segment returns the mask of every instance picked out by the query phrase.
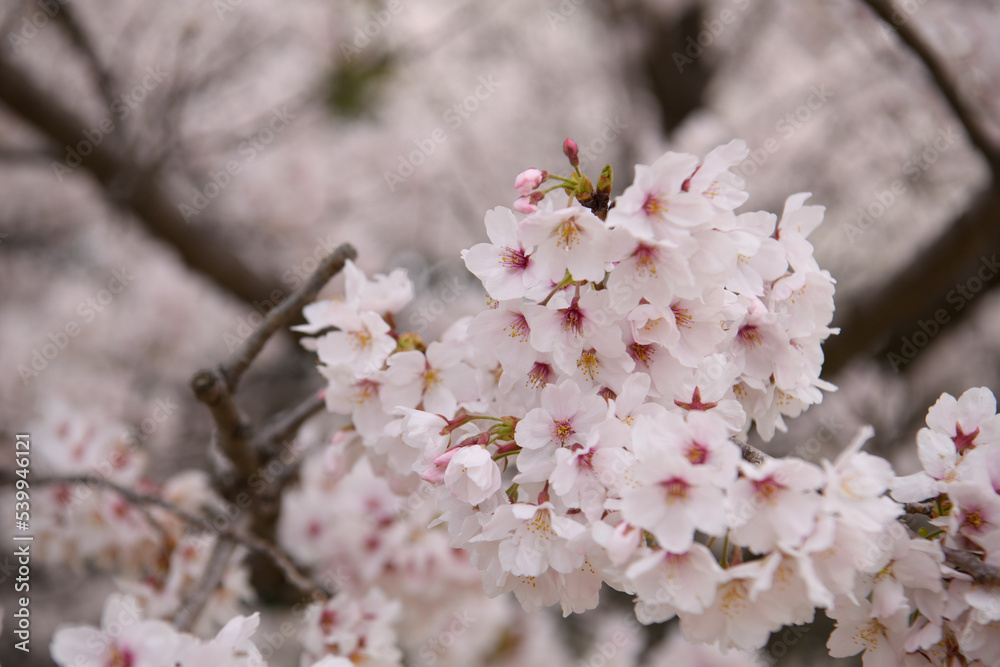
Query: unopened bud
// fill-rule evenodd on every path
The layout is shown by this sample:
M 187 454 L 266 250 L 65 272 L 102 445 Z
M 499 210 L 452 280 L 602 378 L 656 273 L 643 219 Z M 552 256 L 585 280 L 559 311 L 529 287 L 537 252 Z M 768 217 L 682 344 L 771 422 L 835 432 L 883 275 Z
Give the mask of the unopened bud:
M 421 337 L 416 333 L 410 332 L 406 332 L 398 336 L 396 352 L 411 351 L 416 350 L 423 351 L 426 349 Z
M 610 195 L 613 182 L 613 171 L 611 165 L 607 165 L 602 169 L 597 186 L 597 193 L 604 195 Z
M 570 164 L 574 167 L 579 166 L 579 149 L 577 143 L 568 138 L 564 141 L 563 150 L 564 154 L 569 158 Z
M 548 176 L 547 172 L 535 168 L 531 168 L 519 173 L 515 180 L 515 186 L 520 196 L 527 196 L 536 188 L 544 182 Z

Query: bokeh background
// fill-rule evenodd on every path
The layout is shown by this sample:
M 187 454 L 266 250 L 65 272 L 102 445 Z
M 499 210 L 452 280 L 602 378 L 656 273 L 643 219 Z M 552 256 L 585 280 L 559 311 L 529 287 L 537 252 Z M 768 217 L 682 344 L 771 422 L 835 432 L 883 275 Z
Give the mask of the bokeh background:
M 830 456 L 851 439 L 860 423 L 876 426 L 875 452 L 892 457 L 899 475 L 917 470 L 913 436 L 938 394 L 978 386 L 998 387 L 1000 207 L 1000 8 L 992 0 L 718 0 L 510 0 L 500 1 L 370 0 L 2 1 L 0 11 L 0 449 L 7 455 L 14 435 L 68 411 L 115 423 L 140 424 L 161 400 L 179 406 L 143 443 L 158 476 L 206 464 L 211 421 L 187 386 L 195 370 L 219 362 L 272 304 L 292 291 L 333 246 L 350 241 L 369 274 L 404 266 L 417 284 L 418 298 L 401 323 L 430 339 L 456 317 L 482 308 L 483 296 L 459 258 L 460 250 L 484 240 L 484 211 L 514 201 L 513 177 L 527 166 L 568 172 L 561 148 L 565 136 L 577 140 L 592 178 L 606 162 L 615 168 L 617 193 L 629 183 L 634 163 L 650 163 L 668 149 L 701 154 L 735 137 L 747 140 L 752 155 L 735 170 L 747 180 L 751 207 L 780 213 L 786 195 L 806 190 L 827 209 L 826 222 L 812 237 L 818 262 L 837 279 L 837 337 L 828 343 L 825 378 L 841 388 L 769 443 L 753 443 L 770 453 Z M 240 391 L 250 414 L 265 418 L 322 384 L 291 335 L 273 340 Z M 47 664 L 47 636 L 60 620 L 95 620 L 110 583 L 88 571 L 37 571 L 37 653 L 21 664 Z M 821 664 L 810 652 L 823 641 L 818 630 L 775 664 Z M 17 661 L 4 641 L 0 660 Z

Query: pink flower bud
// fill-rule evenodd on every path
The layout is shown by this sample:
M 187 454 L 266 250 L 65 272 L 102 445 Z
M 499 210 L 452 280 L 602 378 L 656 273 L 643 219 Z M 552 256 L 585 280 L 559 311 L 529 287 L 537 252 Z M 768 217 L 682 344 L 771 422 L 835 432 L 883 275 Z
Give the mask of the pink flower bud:
M 536 168 L 532 168 L 519 173 L 515 180 L 515 186 L 520 196 L 527 196 L 533 190 L 539 186 L 547 177 L 547 173 Z
M 568 157 L 572 166 L 577 167 L 579 164 L 579 151 L 577 143 L 568 138 L 564 141 L 563 150 L 564 154 Z
M 514 210 L 524 214 L 529 214 L 537 212 L 538 208 L 532 201 L 529 196 L 522 196 L 515 201 L 513 206 Z
M 442 484 L 444 481 L 444 474 L 448 464 L 453 456 L 461 449 L 459 448 L 452 448 L 434 459 L 433 465 L 420 474 L 420 477 L 426 481 L 433 484 Z

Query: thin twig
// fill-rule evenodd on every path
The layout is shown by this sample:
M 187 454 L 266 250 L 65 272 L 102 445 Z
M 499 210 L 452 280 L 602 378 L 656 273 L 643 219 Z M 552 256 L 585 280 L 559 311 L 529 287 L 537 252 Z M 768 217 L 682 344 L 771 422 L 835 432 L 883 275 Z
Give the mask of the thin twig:
M 196 398 L 210 409 L 216 425 L 216 442 L 220 450 L 233 465 L 237 474 L 243 479 L 249 478 L 261 464 L 260 447 L 253 443 L 253 427 L 235 404 L 234 393 L 240 378 L 268 341 L 278 330 L 288 326 L 315 297 L 331 278 L 342 270 L 347 260 L 356 258 L 356 250 L 350 244 L 343 244 L 321 261 L 319 266 L 304 284 L 265 315 L 264 320 L 229 358 L 216 369 L 203 369 L 192 378 L 191 386 Z M 277 433 L 294 431 L 306 419 L 321 408 L 315 397 L 304 404 L 302 414 L 292 410 L 290 423 L 278 426 Z M 267 439 L 263 444 L 269 445 L 274 434 L 265 432 Z
M 949 564 L 962 571 L 972 576 L 976 584 L 995 586 L 1000 585 L 1000 570 L 985 563 L 974 554 L 968 552 L 947 547 L 942 548 Z
M 97 53 L 93 43 L 77 16 L 74 6 L 69 4 L 62 4 L 55 18 L 66 31 L 71 41 L 84 56 L 89 65 L 102 97 L 110 111 L 115 98 L 115 87 L 110 73 Z
M 205 369 L 197 373 L 192 379 L 190 384 L 197 400 L 209 408 L 215 424 L 215 442 L 219 449 L 233 465 L 236 473 L 245 479 L 259 468 L 260 460 L 255 448 L 251 446 L 252 428 L 249 422 L 239 409 L 221 371 L 213 369 Z
M 98 476 L 90 475 L 69 475 L 65 476 L 33 476 L 32 485 L 70 484 L 101 488 L 113 491 L 135 504 L 155 506 L 165 510 L 191 526 L 222 536 L 245 546 L 252 551 L 266 555 L 280 568 L 289 581 L 303 592 L 315 596 L 330 597 L 333 593 L 303 574 L 294 563 L 280 548 L 256 536 L 237 530 L 225 528 L 219 528 L 207 519 L 190 513 L 160 497 L 135 491 Z M 18 479 L 13 470 L 0 468 L 0 484 L 10 485 Z
M 195 584 L 179 609 L 173 617 L 173 624 L 179 631 L 186 632 L 190 631 L 198 617 L 212 595 L 217 589 L 236 546 L 236 542 L 225 536 L 220 536 L 215 543 L 211 556 L 200 581 Z
M 289 440 L 296 434 L 303 423 L 314 415 L 322 411 L 325 406 L 325 400 L 323 392 L 316 392 L 294 407 L 275 416 L 271 422 L 261 428 L 257 436 L 258 448 L 266 451 L 281 443 Z
M 971 142 L 988 162 L 994 177 L 1000 176 L 1000 155 L 995 144 L 961 96 L 956 85 L 957 78 L 947 71 L 943 63 L 928 43 L 917 31 L 909 20 L 897 21 L 899 14 L 892 0 L 863 0 L 867 5 L 895 29 L 900 38 L 907 46 L 924 64 L 940 92 L 965 129 Z
M 262 323 L 220 368 L 227 383 L 229 391 L 233 391 L 244 371 L 260 352 L 268 340 L 277 330 L 286 326 L 299 315 L 303 307 L 311 302 L 332 277 L 342 270 L 347 260 L 356 258 L 356 250 L 349 244 L 342 244 L 332 253 L 322 260 L 318 268 L 301 287 L 267 313 Z
M 216 230 L 224 227 L 207 212 L 192 219 L 182 212 L 175 193 L 167 186 L 163 175 L 150 173 L 132 156 L 116 149 L 117 141 L 97 142 L 75 173 L 88 172 L 97 180 L 109 201 L 137 218 L 152 235 L 176 248 L 185 263 L 246 303 L 269 299 L 278 280 L 277 276 L 261 276 L 257 269 L 225 250 L 228 246 Z M 81 135 L 90 125 L 53 92 L 42 88 L 37 81 L 0 51 L 0 104 L 47 137 L 56 146 L 77 145 Z
M 934 518 L 936 506 L 934 502 L 922 503 L 912 503 L 904 503 L 904 509 L 907 514 L 926 515 Z
M 38 163 L 48 167 L 53 160 L 60 160 L 63 156 L 53 149 L 31 148 L 0 148 L 0 163 Z
M 742 458 L 746 461 L 756 466 L 760 466 L 771 457 L 758 449 L 747 443 L 736 442 L 742 449 Z

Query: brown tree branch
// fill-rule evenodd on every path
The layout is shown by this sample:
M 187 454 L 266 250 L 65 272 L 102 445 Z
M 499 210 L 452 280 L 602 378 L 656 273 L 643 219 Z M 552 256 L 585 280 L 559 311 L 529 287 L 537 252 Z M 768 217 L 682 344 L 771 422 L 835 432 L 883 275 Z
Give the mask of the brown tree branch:
M 759 450 L 748 444 L 741 445 L 743 459 L 756 466 L 762 465 L 766 461 L 768 457 Z
M 846 367 L 848 363 L 859 355 L 869 355 L 899 373 L 909 370 L 916 355 L 941 338 L 942 332 L 955 329 L 971 314 L 973 303 L 962 296 L 958 289 L 994 261 L 994 256 L 1000 254 L 1000 190 L 994 188 L 979 197 L 976 203 L 958 218 L 935 240 L 918 253 L 908 265 L 882 286 L 836 309 L 833 325 L 841 328 L 841 334 L 824 342 L 824 374 L 830 377 Z M 924 346 L 904 349 L 904 337 L 912 342 L 915 333 L 921 331 L 920 321 L 931 331 Z M 982 283 L 983 289 L 976 297 L 1000 285 L 1000 275 Z
M 289 423 L 279 424 L 275 431 L 265 432 L 265 440 L 254 442 L 252 426 L 236 405 L 234 398 L 236 387 L 243 374 L 274 333 L 287 326 L 299 316 L 304 306 L 312 301 L 329 280 L 343 268 L 347 260 L 357 257 L 355 249 L 348 244 L 343 244 L 321 261 L 319 266 L 303 285 L 266 314 L 263 321 L 232 355 L 216 369 L 202 369 L 191 379 L 191 386 L 196 398 L 210 409 L 216 426 L 216 441 L 220 450 L 234 466 L 239 478 L 246 479 L 260 467 L 262 450 L 269 449 L 275 434 L 286 436 L 296 430 L 309 417 L 321 408 L 316 398 L 309 399 L 304 406 L 299 406 L 302 412 L 292 412 Z
M 133 214 L 150 233 L 174 247 L 189 266 L 247 303 L 268 301 L 278 281 L 276 277 L 262 279 L 239 258 L 222 250 L 230 245 L 215 230 L 221 226 L 199 216 L 198 224 L 188 224 L 170 193 L 161 184 L 157 174 L 146 169 L 117 145 L 118 137 L 113 132 L 105 140 L 96 143 L 78 168 L 89 172 L 103 187 L 110 200 L 123 210 Z M 69 110 L 69 105 L 41 88 L 22 71 L 0 55 L 0 101 L 25 122 L 39 131 L 57 146 L 74 147 L 84 140 L 83 132 L 91 128 L 89 124 Z M 52 162 L 69 171 L 73 171 L 64 163 Z
M 206 369 L 198 372 L 192 379 L 190 384 L 197 400 L 209 408 L 215 425 L 214 441 L 218 448 L 232 464 L 237 477 L 246 479 L 260 467 L 260 458 L 251 443 L 253 429 L 249 421 L 237 406 L 223 374 L 220 370 Z M 220 489 L 227 495 L 224 489 Z
M 292 583 L 301 591 L 315 597 L 328 598 L 333 594 L 323 586 L 314 582 L 299 570 L 292 560 L 276 545 L 239 530 L 228 528 L 220 528 L 206 518 L 192 514 L 157 496 L 136 491 L 95 475 L 81 475 L 39 476 L 32 477 L 32 484 L 38 486 L 57 484 L 83 485 L 93 488 L 100 488 L 113 491 L 132 503 L 138 505 L 158 507 L 165 510 L 188 525 L 229 539 L 267 557 L 277 565 L 288 579 Z M 18 479 L 13 470 L 0 467 L 0 485 L 11 485 Z
M 994 175 L 1000 174 L 1000 155 L 995 142 L 979 121 L 976 114 L 962 98 L 955 83 L 955 76 L 948 72 L 946 67 L 930 45 L 914 27 L 908 16 L 900 14 L 892 0 L 863 0 L 876 14 L 895 29 L 900 38 L 925 66 L 935 85 L 963 126 L 971 142 L 987 161 Z
M 936 516 L 935 512 L 937 508 L 936 503 L 931 502 L 919 503 L 910 502 L 904 504 L 904 511 L 908 514 L 924 515 L 932 518 Z
M 0 164 L 5 163 L 15 164 L 19 166 L 29 162 L 39 166 L 47 165 L 53 161 L 61 158 L 62 156 L 54 150 L 37 148 L 36 149 L 26 148 L 0 148 Z
M 976 555 L 968 552 L 948 547 L 942 547 L 948 563 L 957 569 L 971 575 L 976 583 L 981 585 L 1000 586 L 1000 570 L 985 563 Z
M 109 111 L 115 99 L 115 86 L 110 72 L 105 66 L 97 52 L 89 35 L 76 14 L 76 8 L 71 4 L 67 3 L 61 5 L 55 16 L 56 21 L 63 27 L 74 46 L 84 55 L 102 97 Z
M 312 394 L 298 405 L 274 417 L 272 421 L 260 429 L 257 436 L 258 446 L 262 451 L 266 451 L 270 454 L 270 450 L 291 439 L 296 434 L 303 423 L 311 417 L 323 410 L 325 406 L 325 400 L 323 392 L 317 392 Z
M 201 579 L 192 588 L 173 618 L 173 624 L 180 632 L 189 632 L 206 604 L 218 587 L 225 573 L 226 568 L 235 550 L 236 542 L 225 536 L 218 537 L 207 565 Z
M 747 443 L 740 442 L 734 439 L 733 442 L 741 448 L 742 459 L 750 463 L 755 466 L 760 466 L 771 457 L 755 447 Z
M 354 260 L 358 254 L 351 244 L 343 244 L 320 262 L 319 266 L 302 286 L 268 312 L 260 325 L 220 368 L 222 374 L 230 391 L 235 389 L 242 374 L 275 332 L 290 325 L 292 321 L 299 317 L 304 306 L 313 301 L 329 280 L 342 270 L 347 260 Z
M 196 398 L 209 407 L 216 425 L 215 444 L 233 466 L 235 475 L 216 475 L 216 484 L 219 491 L 226 499 L 247 507 L 250 517 L 250 530 L 255 536 L 268 542 L 276 542 L 276 528 L 281 509 L 281 491 L 294 467 L 290 462 L 279 479 L 267 472 L 267 464 L 280 453 L 278 442 L 292 437 L 305 420 L 322 409 L 324 402 L 317 394 L 280 415 L 258 433 L 238 408 L 234 396 L 240 379 L 274 333 L 288 326 L 299 317 L 304 306 L 314 300 L 326 283 L 345 266 L 347 260 L 356 258 L 356 250 L 345 243 L 325 257 L 303 285 L 267 313 L 263 321 L 228 359 L 216 368 L 200 370 L 190 382 Z M 268 559 L 252 554 L 249 561 L 255 586 L 271 595 L 280 596 L 284 587 L 283 578 Z M 255 478 L 263 478 L 266 482 L 262 488 L 252 483 Z M 248 507 L 246 502 L 250 497 L 253 501 Z
M 964 128 L 972 145 L 981 153 L 991 170 L 992 181 L 986 190 L 934 240 L 924 247 L 906 267 L 880 287 L 854 302 L 838 307 L 833 324 L 843 332 L 824 343 L 824 371 L 828 376 L 836 374 L 858 355 L 871 355 L 897 372 L 908 370 L 918 348 L 904 348 L 904 338 L 912 342 L 912 336 L 920 330 L 927 336 L 926 348 L 943 332 L 963 322 L 973 309 L 956 290 L 979 272 L 1000 250 L 1000 228 L 995 224 L 1000 217 L 1000 190 L 996 181 L 1000 175 L 1000 152 L 973 110 L 960 95 L 953 77 L 929 44 L 915 29 L 908 16 L 899 14 L 892 0 L 863 0 L 877 15 L 894 27 L 903 42 L 923 63 L 937 88 Z M 1000 285 L 1000 280 L 983 281 L 984 292 Z

